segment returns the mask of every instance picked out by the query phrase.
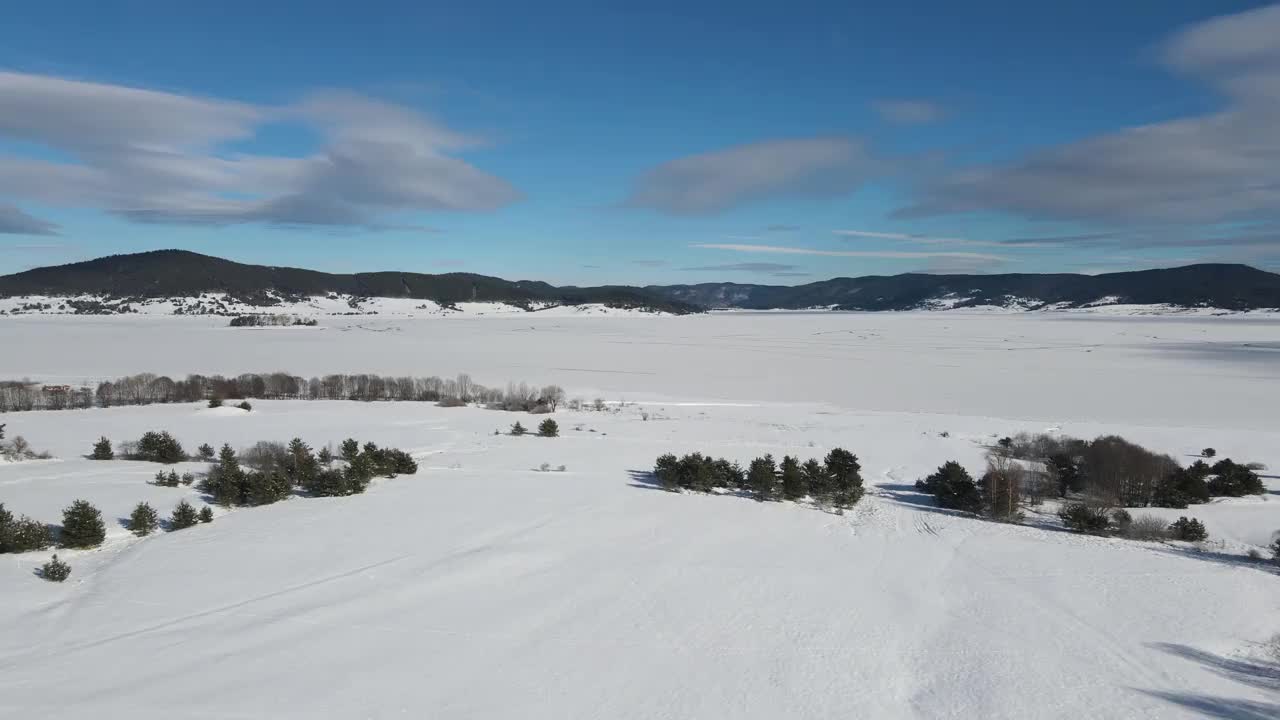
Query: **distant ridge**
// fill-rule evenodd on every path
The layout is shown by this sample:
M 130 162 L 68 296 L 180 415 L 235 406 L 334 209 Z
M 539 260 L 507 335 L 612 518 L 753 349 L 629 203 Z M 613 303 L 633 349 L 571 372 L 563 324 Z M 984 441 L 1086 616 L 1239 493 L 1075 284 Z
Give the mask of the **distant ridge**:
M 447 306 L 465 302 L 501 302 L 523 307 L 594 304 L 679 313 L 721 308 L 768 309 L 910 310 L 995 306 L 1023 309 L 1080 307 L 1104 304 L 1160 305 L 1244 310 L 1280 308 L 1280 275 L 1237 264 L 1200 264 L 1174 268 L 1094 275 L 1062 274 L 944 275 L 917 274 L 839 278 L 796 286 L 714 283 L 687 285 L 560 287 L 537 281 L 514 281 L 468 273 L 427 274 L 402 272 L 335 274 L 296 268 L 244 264 L 183 250 L 158 251 L 110 256 L 72 264 L 39 268 L 0 277 L 0 297 L 94 295 L 109 298 L 195 297 L 205 293 L 222 293 L 246 303 L 269 306 L 283 299 L 339 294 L 355 297 L 409 298 L 433 301 Z

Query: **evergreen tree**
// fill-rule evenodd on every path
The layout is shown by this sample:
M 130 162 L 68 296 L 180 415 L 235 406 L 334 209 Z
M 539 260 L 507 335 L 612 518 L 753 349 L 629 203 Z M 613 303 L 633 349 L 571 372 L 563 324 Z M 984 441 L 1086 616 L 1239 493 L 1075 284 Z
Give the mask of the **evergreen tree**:
M 964 467 L 954 461 L 948 461 L 932 474 L 916 484 L 917 488 L 933 494 L 940 507 L 974 513 L 980 512 L 982 505 L 982 496 L 974 480 Z
M 790 500 L 798 500 L 804 497 L 806 493 L 806 484 L 804 475 L 797 459 L 788 455 L 783 458 L 780 464 L 781 487 L 783 498 Z
M 654 477 L 664 489 L 674 491 L 679 489 L 679 462 L 675 454 L 667 453 L 657 458 L 653 472 Z
M 159 525 L 159 518 L 154 508 L 145 502 L 140 502 L 134 509 L 129 518 L 127 526 L 129 530 L 139 537 L 145 536 L 156 530 Z
M 1169 526 L 1169 530 L 1175 539 L 1191 542 L 1199 542 L 1207 539 L 1208 535 L 1204 525 L 1196 519 L 1183 516 Z
M 359 443 L 354 439 L 349 438 L 341 443 L 340 450 L 340 455 L 343 460 L 350 462 L 358 455 L 360 450 Z
M 54 582 L 62 582 L 66 580 L 71 573 L 71 567 L 66 563 L 62 561 L 54 554 L 52 558 L 41 567 L 40 572 L 40 576 L 44 579 Z
M 307 485 L 319 470 L 319 463 L 309 446 L 299 438 L 293 438 L 288 447 L 288 455 L 286 461 L 286 471 L 289 481 L 292 485 L 301 486 Z
M 1208 473 L 1201 473 L 1195 466 L 1191 468 L 1178 468 L 1168 475 L 1158 484 L 1152 497 L 1152 505 L 1159 507 L 1178 508 L 1185 508 L 1190 504 L 1198 504 L 1208 502 L 1210 494 L 1205 478 Z
M 222 407 L 224 402 L 222 398 L 216 396 L 209 399 L 207 405 L 209 409 L 218 408 Z
M 1084 488 L 1085 479 L 1080 465 L 1075 458 L 1066 453 L 1057 453 L 1048 457 L 1046 464 L 1050 472 L 1057 481 L 1058 485 L 1059 497 L 1066 497 L 1069 492 L 1081 492 Z
M 206 461 L 212 461 L 215 456 L 215 450 L 209 443 L 201 444 L 198 449 L 199 459 Z
M 1201 453 L 1202 457 L 1207 458 L 1212 458 L 1216 456 L 1216 451 L 1213 447 L 1208 447 L 1203 449 Z
M 557 437 L 559 434 L 559 430 L 558 425 L 555 420 L 548 418 L 540 422 L 537 434 L 541 437 Z
M 3 503 L 0 503 L 0 532 L 2 530 L 13 522 L 13 515 L 5 508 Z
M 510 434 L 514 436 L 521 436 L 526 434 L 526 430 L 518 420 L 511 428 Z
M 765 501 L 770 500 L 775 496 L 778 478 L 776 464 L 770 453 L 751 461 L 747 474 L 747 483 L 757 501 Z
M 105 539 L 106 529 L 99 510 L 85 500 L 76 500 L 73 504 L 64 510 L 61 536 L 60 540 L 63 547 L 74 548 L 85 548 L 99 546 Z
M 818 460 L 810 458 L 800 468 L 807 494 L 816 501 L 821 503 L 827 501 L 830 493 L 829 480 L 824 466 Z
M 1110 528 L 1110 520 L 1105 510 L 1100 508 L 1096 508 L 1082 502 L 1065 503 L 1057 514 L 1067 528 L 1075 532 L 1093 534 L 1103 534 Z
M 833 448 L 825 458 L 825 466 L 831 489 L 830 502 L 837 508 L 851 507 L 859 501 L 864 493 L 863 480 L 860 474 L 860 465 L 855 455 L 841 448 Z
M 1211 495 L 1216 496 L 1242 497 L 1246 495 L 1261 494 L 1265 492 L 1265 488 L 1259 476 L 1246 466 L 1235 463 L 1228 458 L 1215 463 L 1212 467 L 1213 477 L 1207 482 L 1207 487 Z
M 114 459 L 114 452 L 110 440 L 104 436 L 99 439 L 94 445 L 91 455 L 91 459 L 96 460 L 110 460 Z
M 170 518 L 170 530 L 179 530 L 189 528 L 195 526 L 199 520 L 199 515 L 193 506 L 185 500 L 181 500 L 175 507 Z
M 19 553 L 46 549 L 53 544 L 51 529 L 43 523 L 26 516 L 16 519 L 0 505 L 0 553 Z
M 211 469 L 202 486 L 203 490 L 211 495 L 215 503 L 226 506 L 248 503 L 248 487 L 246 475 L 240 465 L 235 452 L 229 444 L 224 444 L 219 453 L 217 465 Z
M 318 460 L 322 465 L 327 466 L 331 465 L 334 460 L 333 452 L 326 446 L 319 451 L 318 456 Z
M 187 458 L 180 443 L 167 432 L 161 432 L 149 431 L 142 436 L 137 443 L 136 457 L 140 460 L 170 464 L 181 462 Z
M 165 487 L 178 487 L 180 479 L 177 473 L 173 471 L 166 472 L 160 471 L 154 476 L 154 484 Z
M 205 505 L 199 512 L 197 517 L 200 523 L 211 523 L 214 518 L 213 512 L 211 506 Z

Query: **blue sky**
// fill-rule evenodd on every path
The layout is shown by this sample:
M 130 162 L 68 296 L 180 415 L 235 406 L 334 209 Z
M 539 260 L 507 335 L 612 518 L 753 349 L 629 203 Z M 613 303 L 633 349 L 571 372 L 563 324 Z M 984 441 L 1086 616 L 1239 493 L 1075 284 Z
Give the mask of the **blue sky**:
M 332 270 L 465 271 L 562 283 L 666 283 L 726 280 L 791 284 L 837 276 L 907 272 L 1095 272 L 1211 261 L 1245 262 L 1280 270 L 1280 5 L 1136 0 L 1051 7 L 1026 2 L 646 3 L 642 9 L 601 9 L 598 3 L 363 3 L 338 9 L 311 3 L 29 3 L 8 10 L 0 34 L 0 273 L 121 252 L 178 247 L 240 260 Z

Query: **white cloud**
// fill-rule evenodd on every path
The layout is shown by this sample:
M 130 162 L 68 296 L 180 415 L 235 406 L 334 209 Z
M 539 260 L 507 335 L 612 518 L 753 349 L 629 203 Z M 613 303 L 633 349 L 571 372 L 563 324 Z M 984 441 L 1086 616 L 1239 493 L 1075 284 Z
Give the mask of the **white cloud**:
M 918 125 L 931 123 L 940 120 L 945 114 L 941 106 L 931 101 L 915 99 L 880 99 L 872 102 L 872 107 L 883 120 L 900 125 Z
M 859 141 L 845 138 L 811 138 L 771 140 L 675 159 L 653 168 L 638 178 L 624 206 L 646 208 L 673 215 L 696 215 L 717 213 L 751 201 L 783 196 L 835 196 L 853 191 L 878 166 Z
M 56 224 L 34 217 L 20 209 L 0 202 L 0 234 L 47 235 L 56 235 L 58 228 Z
M 1167 41 L 1161 55 L 1169 68 L 1205 82 L 1226 98 L 1226 106 L 1217 112 L 1131 128 L 1035 152 L 1012 164 L 970 168 L 924 185 L 922 199 L 898 212 L 904 217 L 975 211 L 1011 213 L 1027 217 L 1102 222 L 1201 223 L 1278 217 L 1280 213 L 1280 4 L 1196 24 Z
M 844 251 L 768 245 L 742 244 L 700 243 L 690 245 L 695 248 L 721 250 L 750 253 L 785 254 L 842 257 L 901 259 L 960 258 L 977 260 L 1010 261 L 1006 256 L 981 253 L 958 252 L 904 251 Z
M 0 154 L 0 194 L 56 205 L 100 208 L 137 221 L 207 224 L 243 223 L 384 226 L 383 215 L 397 211 L 481 211 L 495 209 L 520 198 L 512 186 L 448 154 L 477 144 L 476 140 L 451 130 L 410 109 L 342 92 L 316 93 L 290 106 L 271 107 L 43 76 L 0 72 L 0 138 L 14 139 L 71 158 L 67 161 Z M 251 138 L 267 122 L 291 122 L 313 128 L 322 136 L 322 147 L 307 157 L 285 157 L 230 151 L 227 144 Z

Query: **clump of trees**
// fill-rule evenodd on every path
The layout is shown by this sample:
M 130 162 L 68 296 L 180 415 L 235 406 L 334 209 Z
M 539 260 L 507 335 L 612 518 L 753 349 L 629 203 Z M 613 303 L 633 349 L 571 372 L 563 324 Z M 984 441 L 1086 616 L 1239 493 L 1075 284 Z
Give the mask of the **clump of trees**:
M 369 441 L 362 446 L 354 439 L 346 439 L 341 445 L 342 467 L 333 467 L 335 460 L 325 448 L 319 458 L 303 440 L 295 438 L 287 445 L 271 442 L 260 442 L 239 456 L 229 445 L 224 445 L 215 464 L 199 485 L 199 489 L 209 495 L 216 504 L 227 506 L 254 506 L 271 504 L 287 498 L 298 488 L 313 497 L 345 496 L 364 492 L 374 477 L 417 473 L 417 464 L 409 454 L 397 448 L 381 448 Z
M 434 402 L 446 406 L 457 406 L 479 403 L 493 409 L 533 412 L 554 412 L 565 399 L 565 391 L 555 384 L 539 387 L 523 383 L 509 383 L 503 388 L 491 388 L 474 382 L 468 374 L 461 374 L 453 378 L 394 376 L 367 374 L 335 374 L 306 378 L 282 372 L 260 374 L 249 373 L 231 377 L 192 374 L 176 380 L 166 376 L 145 373 L 102 382 L 90 387 L 47 385 L 26 380 L 0 381 L 0 412 L 75 409 L 98 407 L 215 401 L 232 400 L 282 399 Z
M 722 458 L 717 459 L 695 452 L 678 458 L 673 454 L 665 454 L 656 459 L 653 474 L 662 487 L 674 491 L 712 492 L 718 490 L 735 491 L 762 501 L 781 499 L 796 500 L 810 499 L 815 503 L 841 509 L 851 507 L 860 500 L 864 491 L 859 462 L 854 454 L 840 447 L 829 452 L 822 463 L 813 458 L 801 464 L 797 458 L 784 456 L 780 466 L 770 454 L 753 459 L 745 471 L 738 463 Z
M 19 553 L 46 549 L 53 544 L 52 534 L 48 526 L 27 516 L 16 518 L 0 502 L 0 553 Z
M 305 318 L 295 315 L 273 314 L 252 314 L 233 317 L 229 322 L 229 327 L 281 327 L 300 326 L 313 327 L 318 325 L 318 321 L 313 318 Z
M 170 464 L 186 461 L 187 457 L 179 441 L 172 436 L 166 431 L 148 431 L 132 446 L 131 451 L 127 453 L 128 459 Z
M 1198 542 L 1208 539 L 1208 534 L 1203 524 L 1197 519 L 1183 516 L 1169 526 L 1169 531 L 1174 539 L 1191 542 Z

